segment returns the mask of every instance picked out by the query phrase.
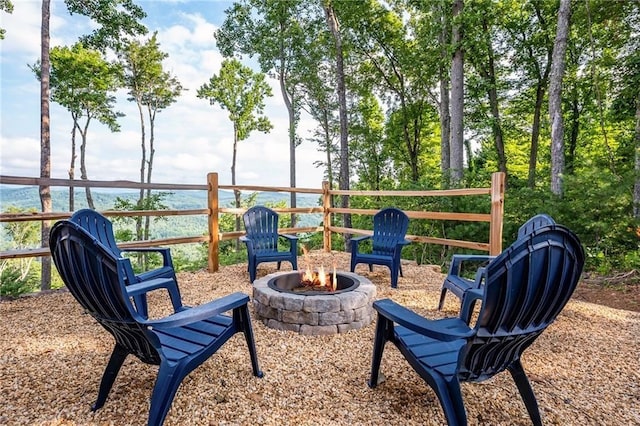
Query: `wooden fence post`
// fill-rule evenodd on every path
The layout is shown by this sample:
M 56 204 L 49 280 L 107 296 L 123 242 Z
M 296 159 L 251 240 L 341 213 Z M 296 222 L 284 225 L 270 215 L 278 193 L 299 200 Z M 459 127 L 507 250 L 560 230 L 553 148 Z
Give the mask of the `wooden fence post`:
M 503 225 L 504 203 L 505 179 L 506 174 L 503 172 L 492 173 L 491 184 L 491 214 L 489 244 L 489 255 L 499 255 L 502 251 L 502 241 Z
M 207 177 L 208 193 L 208 208 L 209 212 L 208 221 L 209 236 L 208 255 L 208 272 L 217 272 L 219 268 L 219 217 L 218 178 L 218 173 L 208 173 Z
M 330 229 L 331 223 L 331 215 L 330 211 L 331 205 L 331 199 L 329 183 L 328 181 L 323 181 L 322 184 L 323 196 L 322 194 L 323 204 L 323 244 L 325 253 L 331 251 L 331 233 Z

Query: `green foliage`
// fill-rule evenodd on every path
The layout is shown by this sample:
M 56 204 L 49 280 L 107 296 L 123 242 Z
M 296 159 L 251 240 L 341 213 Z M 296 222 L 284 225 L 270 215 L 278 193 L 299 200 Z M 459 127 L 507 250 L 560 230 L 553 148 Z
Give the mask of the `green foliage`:
M 21 258 L 19 259 L 8 259 L 0 260 L 0 297 L 14 297 L 26 293 L 35 291 L 39 288 L 40 282 L 40 270 L 39 263 L 34 262 L 34 258 Z M 40 240 L 40 227 L 38 222 L 28 221 L 22 221 L 18 222 L 8 222 L 2 224 L 2 231 L 8 238 L 2 238 L 2 245 L 0 249 L 18 250 L 38 247 Z M 14 206 L 9 206 L 5 209 L 4 213 L 12 214 L 36 212 L 35 208 L 25 209 Z
M 225 59 L 222 63 L 219 75 L 215 75 L 210 78 L 209 82 L 202 85 L 197 92 L 197 97 L 209 100 L 211 105 L 218 104 L 229 113 L 229 118 L 234 126 L 234 142 L 241 141 L 247 139 L 252 131 L 257 130 L 267 134 L 273 126 L 263 112 L 265 106 L 264 101 L 265 97 L 272 96 L 272 91 L 265 79 L 264 74 L 253 72 L 250 68 L 243 65 L 236 59 Z
M 163 70 L 162 61 L 169 56 L 160 50 L 160 46 L 157 40 L 157 31 L 144 44 L 136 40 L 127 42 L 124 49 L 120 54 L 120 59 L 125 71 L 125 84 L 129 90 L 130 100 L 134 100 L 141 105 L 147 106 L 149 113 L 149 119 L 153 127 L 156 113 L 161 111 L 176 101 L 183 89 L 178 80 L 168 72 Z
M 147 16 L 142 8 L 130 0 L 91 1 L 81 0 L 65 0 L 68 9 L 71 14 L 80 14 L 88 17 L 95 21 L 98 25 L 91 34 L 85 35 L 80 39 L 83 43 L 103 51 L 109 48 L 117 51 L 122 46 L 122 41 L 130 37 L 146 34 L 147 29 L 140 21 Z
M 11 1 L 9 0 L 0 0 L 0 11 L 2 11 L 11 14 L 13 11 L 13 7 L 14 7 Z M 3 40 L 5 36 L 6 30 L 2 28 L 0 28 L 0 40 Z
M 17 262 L 9 260 L 10 261 L 2 261 L 2 266 L 0 266 L 0 299 L 10 297 L 17 297 L 23 294 L 34 292 L 39 288 L 40 281 L 39 276 L 39 271 L 36 272 L 34 267 L 28 271 L 27 275 L 24 274 L 20 266 Z
M 50 53 L 51 67 L 50 83 L 51 87 L 51 99 L 71 112 L 74 123 L 83 134 L 87 131 L 80 126 L 80 120 L 83 116 L 86 120 L 85 129 L 91 118 L 95 118 L 113 131 L 120 130 L 116 118 L 123 117 L 122 113 L 113 110 L 116 99 L 113 94 L 120 84 L 122 77 L 119 66 L 107 62 L 101 53 L 95 50 L 88 49 L 79 43 L 75 43 L 72 47 L 53 47 Z M 39 65 L 32 67 L 39 74 Z

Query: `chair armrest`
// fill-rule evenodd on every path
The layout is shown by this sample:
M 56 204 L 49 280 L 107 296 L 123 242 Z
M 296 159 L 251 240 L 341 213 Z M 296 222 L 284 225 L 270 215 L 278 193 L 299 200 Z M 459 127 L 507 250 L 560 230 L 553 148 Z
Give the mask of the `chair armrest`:
M 159 319 L 143 321 L 142 323 L 151 328 L 166 328 L 179 327 L 210 318 L 221 313 L 246 305 L 249 301 L 249 296 L 241 292 L 237 292 L 232 294 L 222 297 L 205 304 L 183 310 L 163 318 Z
M 290 241 L 298 240 L 298 236 L 286 234 L 278 234 L 280 238 L 281 237 L 282 237 Z
M 484 295 L 484 289 L 470 289 L 465 292 L 462 297 L 462 301 L 459 316 L 459 318 L 468 324 L 470 322 L 472 313 L 472 307 L 474 307 L 477 300 L 481 300 Z
M 351 249 L 352 253 L 357 253 L 358 249 L 358 246 L 360 242 L 370 239 L 372 239 L 372 236 L 366 235 L 364 236 L 357 237 L 355 238 L 351 238 Z
M 426 336 L 443 341 L 451 341 L 472 336 L 475 332 L 466 323 L 458 318 L 446 318 L 442 320 L 430 320 L 389 299 L 383 299 L 373 303 L 373 306 L 379 314 L 392 321 L 413 331 Z
M 404 246 L 412 243 L 411 242 L 411 241 L 407 239 L 403 239 L 402 241 L 398 242 L 399 245 Z
M 163 259 L 163 266 L 172 266 L 172 260 L 169 248 L 159 247 L 134 247 L 130 248 L 125 248 L 121 249 L 121 252 L 156 252 L 162 255 Z
M 480 262 L 487 262 L 492 260 L 497 256 L 483 255 L 466 255 L 454 254 L 452 258 L 449 270 L 449 275 L 459 275 L 461 266 L 463 262 L 467 261 Z
M 240 238 L 239 236 L 239 240 L 246 245 L 247 251 L 250 256 L 253 252 L 253 240 L 249 237 L 245 236 L 241 236 Z
M 126 294 L 131 297 L 147 293 L 154 290 L 164 288 L 169 289 L 173 289 L 178 287 L 174 279 L 170 278 L 155 278 L 131 284 L 125 286 Z

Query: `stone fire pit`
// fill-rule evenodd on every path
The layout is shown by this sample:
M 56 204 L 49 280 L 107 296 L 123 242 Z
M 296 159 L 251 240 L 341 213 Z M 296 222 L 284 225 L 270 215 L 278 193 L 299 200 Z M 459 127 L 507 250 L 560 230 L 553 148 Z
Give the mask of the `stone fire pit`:
M 295 293 L 275 290 L 269 286 L 269 281 L 275 278 L 293 274 L 298 275 L 299 271 L 274 273 L 258 279 L 253 284 L 253 300 L 256 316 L 268 327 L 280 330 L 294 331 L 306 335 L 324 335 L 340 333 L 364 327 L 372 322 L 374 315 L 372 305 L 376 295 L 376 287 L 366 278 L 350 272 L 339 272 L 338 275 L 350 278 L 359 284 L 351 290 L 332 293 L 310 292 L 313 294 Z

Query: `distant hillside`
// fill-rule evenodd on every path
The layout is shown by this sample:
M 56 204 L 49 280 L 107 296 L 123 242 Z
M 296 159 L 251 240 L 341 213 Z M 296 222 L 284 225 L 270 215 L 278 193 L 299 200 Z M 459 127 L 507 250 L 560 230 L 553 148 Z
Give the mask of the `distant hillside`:
M 152 238 L 163 238 L 201 235 L 208 232 L 207 227 L 207 221 L 205 216 L 174 216 L 155 219 L 152 226 Z M 10 205 L 25 209 L 34 208 L 39 211 L 41 206 L 37 187 L 19 187 L 4 185 L 0 185 L 0 210 L 5 211 Z M 180 210 L 185 209 L 202 209 L 207 207 L 207 191 L 183 191 L 168 192 L 163 202 L 170 209 Z M 138 192 L 134 190 L 117 190 L 93 189 L 92 194 L 97 210 L 104 210 L 113 209 L 117 197 L 133 201 L 137 200 Z M 68 190 L 52 188 L 53 212 L 68 211 Z M 257 204 L 273 204 L 283 202 L 289 205 L 290 194 L 284 193 L 259 193 L 257 197 Z M 317 226 L 322 220 L 321 214 L 303 214 L 298 216 L 300 227 Z M 318 206 L 320 197 L 312 194 L 298 194 L 297 199 L 298 207 Z M 234 200 L 232 191 L 219 191 L 220 207 L 231 207 Z M 87 207 L 86 198 L 84 189 L 75 189 L 75 210 Z M 249 193 L 242 196 L 247 197 Z
M 32 208 L 40 209 L 40 201 L 37 187 L 16 187 L 5 185 L 0 185 L 0 208 L 3 212 L 9 206 L 14 206 L 25 209 Z M 153 191 L 154 193 L 163 192 L 167 194 L 163 202 L 171 209 L 189 209 L 206 208 L 207 202 L 207 191 L 183 190 L 181 191 Z M 92 194 L 97 210 L 103 210 L 112 209 L 117 198 L 132 200 L 136 200 L 139 192 L 135 190 L 115 190 L 93 189 Z M 68 190 L 58 189 L 52 189 L 53 211 L 68 211 Z M 290 196 L 286 193 L 275 193 L 265 192 L 258 194 L 257 199 L 258 204 L 268 204 L 284 202 L 288 205 Z M 317 206 L 320 196 L 310 194 L 298 194 L 297 203 L 299 207 Z M 86 198 L 84 189 L 75 189 L 75 209 L 87 208 Z M 231 206 L 234 200 L 233 192 L 220 190 L 219 194 L 220 206 Z M 246 197 L 250 194 L 244 193 L 242 197 Z

